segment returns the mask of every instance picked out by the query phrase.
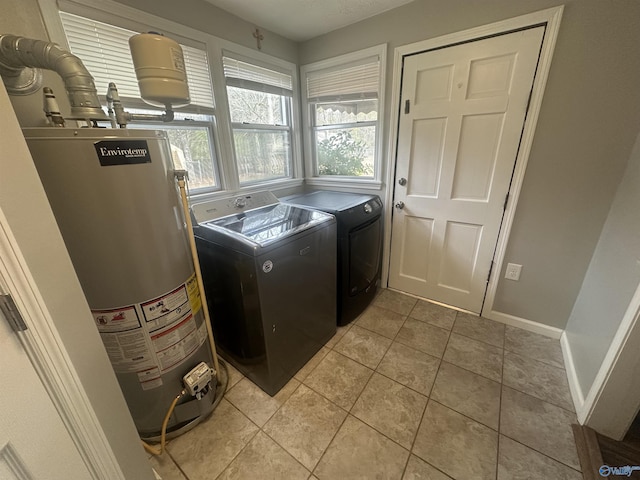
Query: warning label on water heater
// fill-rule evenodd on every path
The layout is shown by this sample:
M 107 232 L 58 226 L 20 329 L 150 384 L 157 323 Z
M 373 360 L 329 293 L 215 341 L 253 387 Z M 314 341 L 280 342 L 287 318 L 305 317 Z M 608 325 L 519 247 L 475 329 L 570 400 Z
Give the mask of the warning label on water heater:
M 176 289 L 160 297 L 141 304 L 145 320 L 152 331 L 173 323 L 183 317 L 187 311 L 191 311 L 186 287 L 184 284 Z
M 111 309 L 91 310 L 114 370 L 118 373 L 136 373 L 143 389 L 148 390 L 162 385 L 161 375 L 177 367 L 204 344 L 207 338 L 206 327 L 202 318 L 199 326 L 195 316 L 202 307 L 196 276 L 192 275 L 188 280 L 174 289 L 160 296 L 137 304 Z
M 121 308 L 108 310 L 92 310 L 93 316 L 100 332 L 121 332 L 141 327 L 140 322 L 134 305 Z

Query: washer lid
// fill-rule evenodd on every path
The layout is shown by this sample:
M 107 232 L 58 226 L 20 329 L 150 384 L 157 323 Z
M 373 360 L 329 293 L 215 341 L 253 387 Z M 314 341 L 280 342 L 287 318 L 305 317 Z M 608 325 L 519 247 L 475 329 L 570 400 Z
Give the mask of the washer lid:
M 206 222 L 200 224 L 201 227 L 241 239 L 263 247 L 282 239 L 321 223 L 333 220 L 333 216 L 322 212 L 285 204 L 276 204 Z

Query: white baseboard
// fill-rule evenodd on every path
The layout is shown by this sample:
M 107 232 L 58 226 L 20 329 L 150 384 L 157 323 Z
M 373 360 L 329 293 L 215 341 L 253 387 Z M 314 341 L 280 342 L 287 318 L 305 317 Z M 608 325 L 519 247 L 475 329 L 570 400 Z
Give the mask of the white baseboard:
M 560 339 L 564 330 L 522 318 L 492 310 L 492 311 L 481 314 L 483 317 L 509 325 L 556 339 Z
M 585 400 L 581 387 L 579 383 L 571 349 L 566 332 L 561 335 L 561 345 L 567 377 L 572 398 L 577 416 L 578 422 L 582 425 L 586 421 Z
M 585 403 L 585 398 L 579 383 L 571 350 L 566 333 L 561 329 L 511 315 L 495 311 L 491 311 L 482 315 L 485 317 L 503 323 L 552 338 L 560 340 L 566 372 L 572 398 L 577 415 L 578 422 L 583 425 L 586 418 Z

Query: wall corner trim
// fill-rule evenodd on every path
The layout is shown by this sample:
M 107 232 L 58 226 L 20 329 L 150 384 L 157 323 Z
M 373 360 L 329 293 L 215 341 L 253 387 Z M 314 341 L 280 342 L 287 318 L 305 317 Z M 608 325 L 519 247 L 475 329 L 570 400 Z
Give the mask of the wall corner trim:
M 636 373 L 640 356 L 636 347 L 640 333 L 640 285 L 639 283 L 597 374 L 586 396 L 582 410 L 578 415 L 578 420 L 582 423 L 591 425 L 595 423 L 602 424 L 602 410 L 606 411 L 610 401 L 610 391 L 622 383 L 634 388 L 637 393 L 640 386 Z M 636 412 L 628 419 L 627 425 L 621 425 L 619 420 L 611 423 L 611 430 L 601 432 L 612 438 L 621 440 L 626 432 L 638 411 L 638 397 L 634 396 L 617 398 L 617 407 L 619 412 Z M 605 393 L 605 389 L 609 389 L 609 401 Z
M 583 425 L 585 424 L 587 412 L 585 408 L 585 400 L 583 392 L 579 382 L 575 365 L 567 333 L 565 330 L 560 338 L 565 368 L 571 395 L 579 424 Z

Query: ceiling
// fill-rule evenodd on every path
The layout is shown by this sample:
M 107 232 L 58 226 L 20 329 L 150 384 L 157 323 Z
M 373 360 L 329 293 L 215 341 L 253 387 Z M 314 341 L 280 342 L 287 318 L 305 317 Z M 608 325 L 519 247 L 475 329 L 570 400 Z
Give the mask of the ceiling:
M 210 3 L 251 23 L 295 41 L 303 41 L 351 24 L 405 4 L 414 0 L 205 0 Z

